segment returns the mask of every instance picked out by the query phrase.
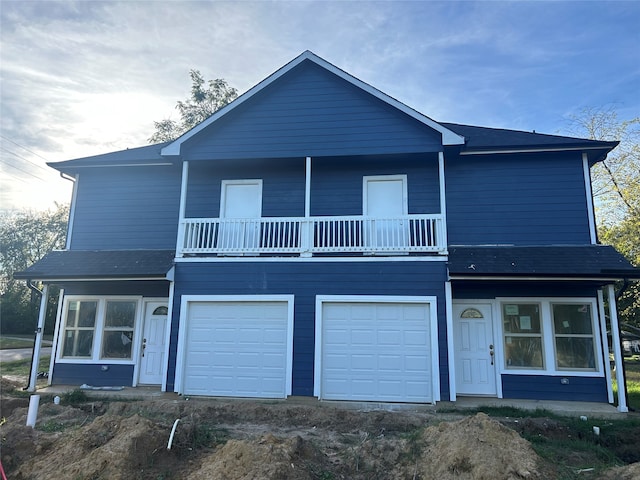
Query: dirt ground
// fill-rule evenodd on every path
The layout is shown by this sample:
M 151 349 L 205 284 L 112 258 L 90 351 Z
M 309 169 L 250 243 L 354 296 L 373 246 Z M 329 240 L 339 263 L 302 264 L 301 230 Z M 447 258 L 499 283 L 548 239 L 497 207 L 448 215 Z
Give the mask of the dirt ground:
M 222 479 L 226 480 L 281 479 L 475 479 L 527 479 L 531 480 L 559 478 L 556 466 L 540 458 L 518 432 L 518 428 L 553 430 L 553 419 L 536 419 L 529 424 L 496 420 L 482 413 L 470 416 L 430 411 L 359 411 L 322 404 L 307 405 L 281 402 L 204 399 L 121 401 L 90 400 L 76 403 L 65 397 L 61 405 L 55 405 L 50 398 L 42 397 L 35 429 L 25 426 L 29 399 L 11 392 L 16 385 L 2 379 L 0 403 L 2 423 L 0 427 L 2 465 L 9 479 L 47 480 L 52 479 L 92 480 L 147 479 Z M 579 478 L 640 479 L 640 462 L 593 476 L 586 472 Z M 175 419 L 179 419 L 169 450 L 169 438 Z

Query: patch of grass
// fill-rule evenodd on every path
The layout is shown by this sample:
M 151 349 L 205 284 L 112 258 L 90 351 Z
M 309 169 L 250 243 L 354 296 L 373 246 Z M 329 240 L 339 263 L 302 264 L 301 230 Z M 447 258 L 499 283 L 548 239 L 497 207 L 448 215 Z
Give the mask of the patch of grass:
M 31 340 L 20 338 L 8 337 L 0 336 L 0 349 L 13 349 L 32 348 L 34 343 L 33 338 Z
M 626 388 L 627 389 L 628 403 L 629 408 L 640 412 L 640 356 L 636 355 L 630 358 L 625 358 Z M 615 373 L 612 373 L 613 381 L 613 387 L 616 404 L 617 402 L 618 388 Z
M 87 394 L 83 391 L 79 389 L 76 389 L 62 394 L 61 399 L 61 403 L 65 405 L 77 405 L 85 403 L 89 401 Z
M 50 433 L 63 431 L 69 426 L 57 421 L 50 420 L 46 422 L 38 425 L 35 427 L 39 430 Z
M 31 358 L 27 359 L 1 363 L 0 372 L 2 375 L 29 376 L 31 364 Z M 39 362 L 38 371 L 49 371 L 50 356 L 42 356 Z

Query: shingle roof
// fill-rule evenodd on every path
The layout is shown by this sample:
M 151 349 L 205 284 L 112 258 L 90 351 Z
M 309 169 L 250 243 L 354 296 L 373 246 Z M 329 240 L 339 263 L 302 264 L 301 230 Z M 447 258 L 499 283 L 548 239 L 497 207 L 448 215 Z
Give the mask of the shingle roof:
M 154 278 L 163 279 L 172 267 L 175 252 L 168 250 L 123 250 L 121 251 L 53 251 L 25 270 L 14 274 L 15 279 L 47 280 L 52 281 L 59 280 L 129 278 L 133 279 L 148 278 Z
M 448 268 L 450 277 L 572 277 L 600 279 L 622 279 L 627 278 L 640 279 L 640 268 L 633 267 L 626 258 L 610 246 L 600 245 L 584 245 L 580 246 L 563 245 L 559 246 L 452 246 L 449 250 Z
M 465 149 L 470 150 L 517 148 L 563 147 L 600 148 L 608 150 L 613 148 L 619 143 L 614 141 L 604 141 L 562 136 L 515 130 L 494 128 L 441 122 L 442 125 L 460 135 L 465 137 Z
M 130 165 L 169 164 L 173 161 L 162 156 L 160 151 L 170 142 L 165 142 L 157 144 L 128 149 L 92 156 L 75 159 L 59 162 L 50 162 L 46 164 L 51 167 L 63 172 L 72 172 L 79 168 L 90 167 Z

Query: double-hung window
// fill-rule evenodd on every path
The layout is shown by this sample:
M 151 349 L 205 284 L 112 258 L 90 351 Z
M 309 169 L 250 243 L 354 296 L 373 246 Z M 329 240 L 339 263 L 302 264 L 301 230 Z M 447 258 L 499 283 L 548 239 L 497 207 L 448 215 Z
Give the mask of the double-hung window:
M 135 329 L 139 303 L 138 299 L 126 298 L 71 298 L 66 301 L 64 329 L 62 337 L 61 359 L 81 359 L 97 361 L 106 360 L 132 360 Z
M 591 308 L 591 304 L 552 304 L 553 326 L 554 331 L 556 362 L 556 368 L 560 370 L 565 369 L 573 370 L 578 369 L 585 369 L 594 370 L 596 367 Z
M 502 305 L 503 311 L 503 325 L 506 368 L 544 369 L 543 336 L 540 309 L 540 305 L 536 303 L 507 303 Z

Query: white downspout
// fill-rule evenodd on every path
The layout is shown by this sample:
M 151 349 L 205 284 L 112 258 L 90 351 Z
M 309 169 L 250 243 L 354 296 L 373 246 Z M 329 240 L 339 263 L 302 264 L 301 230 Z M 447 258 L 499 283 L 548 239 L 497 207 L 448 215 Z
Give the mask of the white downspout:
M 36 391 L 36 383 L 42 343 L 42 339 L 44 334 L 44 328 L 46 316 L 48 293 L 48 285 L 45 284 L 42 291 L 41 296 L 40 307 L 33 354 L 29 383 L 27 391 L 32 392 Z
M 628 407 L 626 403 L 626 387 L 624 375 L 622 353 L 620 345 L 620 336 L 617 313 L 615 294 L 613 284 L 607 285 L 611 328 L 612 344 L 614 355 L 616 375 L 618 390 L 618 411 L 625 413 L 628 412 Z

